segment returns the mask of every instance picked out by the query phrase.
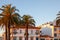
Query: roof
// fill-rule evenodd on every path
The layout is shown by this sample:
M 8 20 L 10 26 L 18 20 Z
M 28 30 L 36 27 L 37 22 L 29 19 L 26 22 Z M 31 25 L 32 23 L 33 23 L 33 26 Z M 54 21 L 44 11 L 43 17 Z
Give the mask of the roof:
M 40 35 L 41 39 L 42 37 L 47 38 L 54 38 L 52 36 L 46 35 Z
M 56 27 L 60 27 L 60 26 L 53 26 Z
M 40 27 L 30 26 L 28 26 L 28 29 L 42 29 Z M 17 26 L 12 28 L 24 28 L 25 30 L 26 26 Z

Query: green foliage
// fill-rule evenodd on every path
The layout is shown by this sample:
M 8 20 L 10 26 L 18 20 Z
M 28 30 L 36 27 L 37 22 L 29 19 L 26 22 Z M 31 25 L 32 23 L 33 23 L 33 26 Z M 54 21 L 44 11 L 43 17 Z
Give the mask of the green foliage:
M 34 25 L 35 27 L 35 22 L 32 16 L 28 15 L 23 15 L 22 18 L 23 24 L 27 24 L 26 23 L 30 25 Z

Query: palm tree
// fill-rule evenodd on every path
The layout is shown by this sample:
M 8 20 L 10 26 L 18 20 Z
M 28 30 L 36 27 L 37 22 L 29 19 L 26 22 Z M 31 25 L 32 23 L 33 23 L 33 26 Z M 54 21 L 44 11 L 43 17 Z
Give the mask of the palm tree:
M 11 4 L 7 5 L 2 6 L 2 8 L 0 8 L 0 10 L 2 10 L 1 14 L 0 12 L 0 26 L 1 24 L 5 25 L 6 35 L 6 40 L 10 40 L 10 27 L 12 27 L 17 24 L 20 24 L 20 15 L 16 12 L 14 11 L 18 10 L 16 8 L 11 6 Z
M 23 15 L 22 18 L 22 24 L 25 25 L 26 25 L 26 40 L 28 40 L 28 27 L 29 25 L 34 26 L 35 26 L 35 22 L 33 18 L 32 20 L 32 17 L 29 15 Z

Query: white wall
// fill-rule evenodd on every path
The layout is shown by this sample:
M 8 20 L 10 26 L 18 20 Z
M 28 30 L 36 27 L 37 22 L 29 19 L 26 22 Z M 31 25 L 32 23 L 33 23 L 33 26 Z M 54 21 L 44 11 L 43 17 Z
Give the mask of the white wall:
M 37 39 L 35 38 L 40 36 L 40 34 L 38 35 L 34 34 L 37 32 L 35 31 L 39 29 L 28 29 L 29 37 L 28 35 L 29 39 L 30 40 L 30 37 L 34 37 L 32 38 L 35 40 Z M 12 36 L 21 37 L 23 37 L 23 40 L 25 40 L 25 34 L 24 36 L 25 30 L 24 28 L 19 28 L 21 29 L 17 29 L 17 31 L 18 33 Z M 20 30 L 22 30 L 22 33 L 20 35 Z M 33 34 L 31 34 L 31 30 L 33 30 Z M 17 39 L 19 39 L 18 37 Z

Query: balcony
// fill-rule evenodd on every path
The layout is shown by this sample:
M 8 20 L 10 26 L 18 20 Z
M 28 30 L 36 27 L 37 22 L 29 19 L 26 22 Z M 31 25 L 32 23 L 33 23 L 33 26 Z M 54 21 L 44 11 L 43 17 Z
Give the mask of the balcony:
M 15 30 L 14 29 L 13 34 L 17 34 L 17 31 Z
M 26 32 L 24 34 L 26 37 Z M 29 36 L 29 33 L 28 34 Z
M 40 33 L 38 31 L 34 33 L 37 35 Z

